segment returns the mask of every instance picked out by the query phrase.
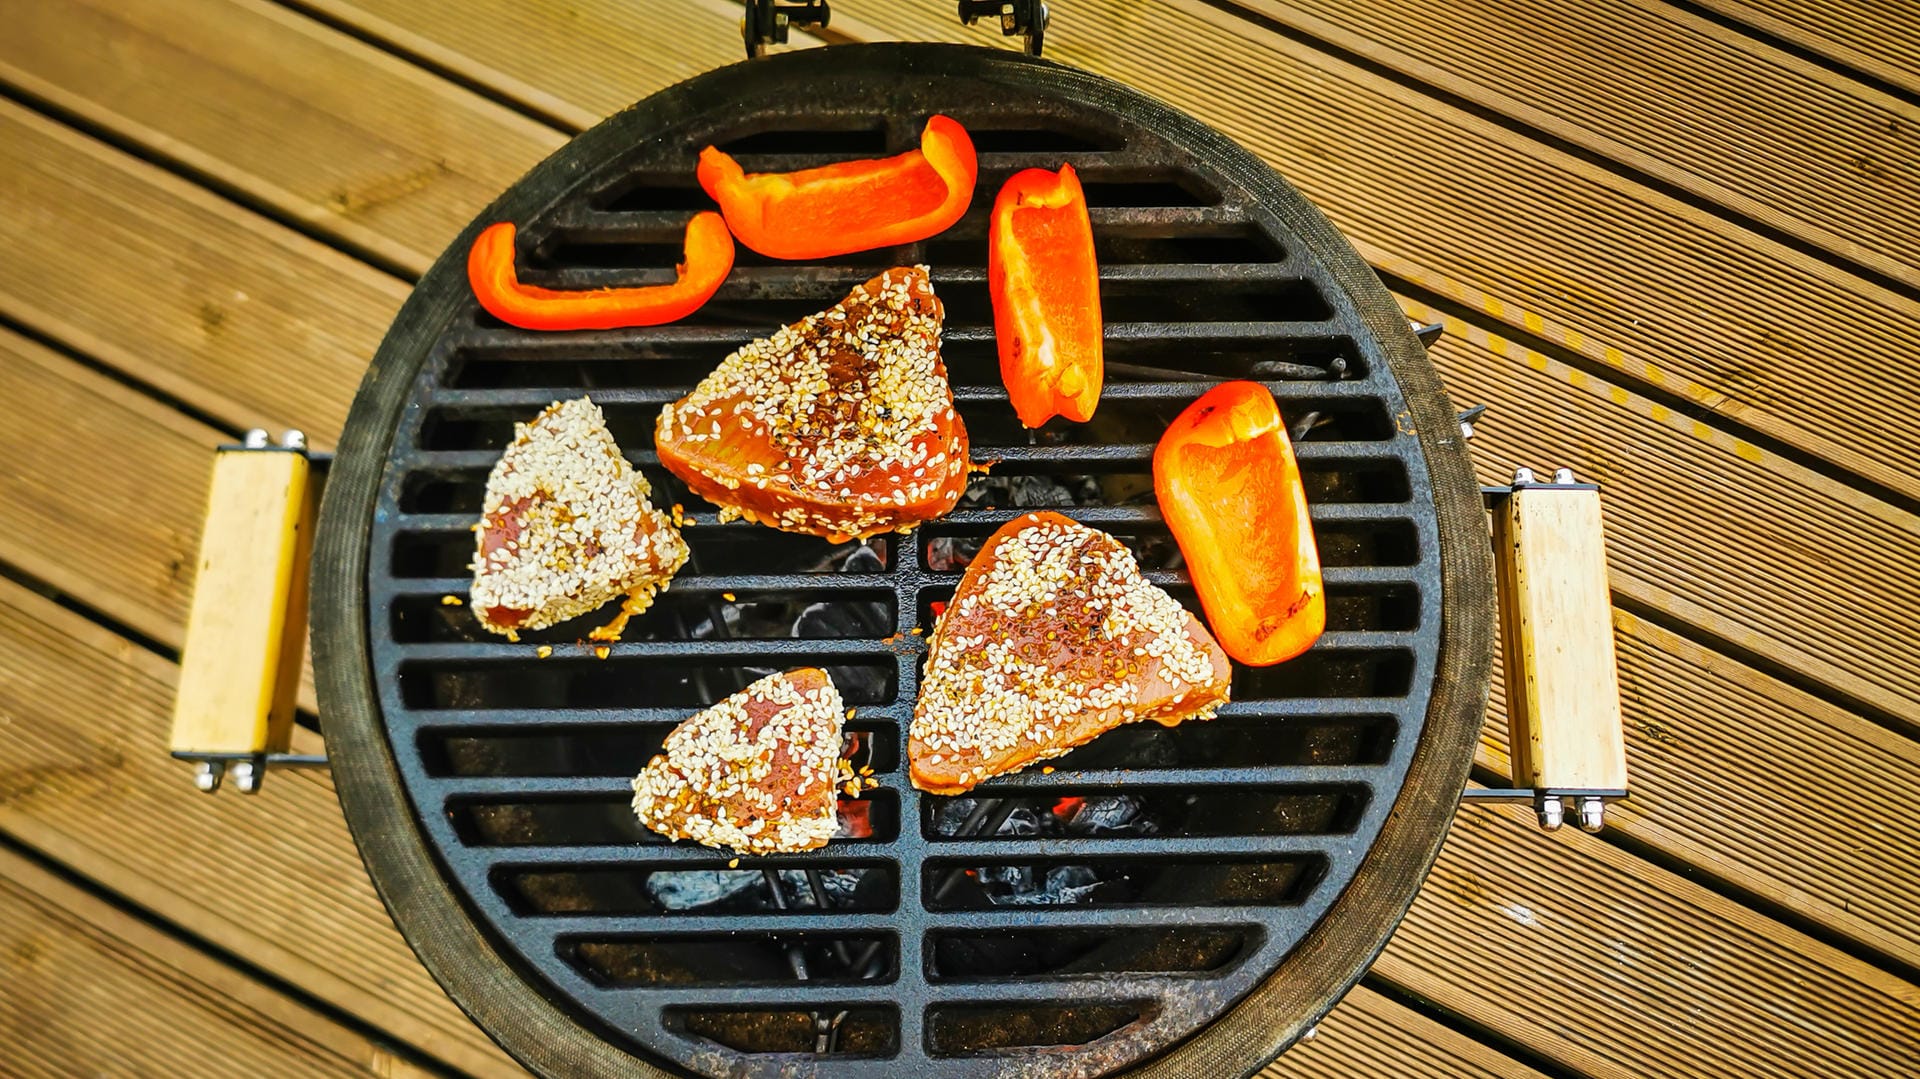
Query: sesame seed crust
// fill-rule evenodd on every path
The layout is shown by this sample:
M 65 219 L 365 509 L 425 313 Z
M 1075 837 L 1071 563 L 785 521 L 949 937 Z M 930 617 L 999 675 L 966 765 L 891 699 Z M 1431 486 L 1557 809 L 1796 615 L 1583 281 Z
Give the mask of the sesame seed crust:
M 476 541 L 470 605 L 482 627 L 513 638 L 521 630 L 541 629 L 585 614 L 618 597 L 626 597 L 616 620 L 592 635 L 597 639 L 616 639 L 626 619 L 645 610 L 687 559 L 689 549 L 667 516 L 650 505 L 650 486 L 619 450 L 597 405 L 586 397 L 552 404 L 530 423 L 516 424 L 515 437 L 489 475 Z
M 723 520 L 739 517 L 788 531 L 824 536 L 836 542 L 906 528 L 950 511 L 966 487 L 968 446 L 964 425 L 955 410 L 940 347 L 941 307 L 924 266 L 893 268 L 854 289 L 841 303 L 748 344 L 730 355 L 687 396 L 663 408 L 654 432 L 662 464 L 702 497 L 721 507 Z
M 851 774 L 841 754 L 844 705 L 829 677 L 820 669 L 808 668 L 766 677 L 681 723 L 667 736 L 663 748 L 633 781 L 633 810 L 643 826 L 675 840 L 687 840 L 744 854 L 794 853 L 825 846 L 836 832 L 837 785 Z
M 1054 513 L 1030 513 L 1006 524 L 983 545 L 935 626 L 910 733 L 909 756 L 913 785 L 935 794 L 958 794 L 987 779 L 1063 753 L 1123 723 L 1152 720 L 1171 727 L 1191 718 L 1208 719 L 1228 697 L 1232 669 L 1226 655 L 1196 618 L 1142 575 L 1130 551 L 1111 536 Z

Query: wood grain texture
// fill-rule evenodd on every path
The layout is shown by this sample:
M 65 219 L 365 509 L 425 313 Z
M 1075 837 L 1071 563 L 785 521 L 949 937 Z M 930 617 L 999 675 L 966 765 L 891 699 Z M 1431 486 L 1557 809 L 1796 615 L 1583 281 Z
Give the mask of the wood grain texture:
M 648 0 L 640 4 L 615 0 L 582 0 L 565 3 L 528 3 L 523 0 L 303 0 L 304 6 L 495 91 L 572 129 L 581 129 L 661 88 L 745 57 L 740 28 L 741 8 L 727 0 Z M 794 48 L 818 44 L 807 35 L 795 33 Z
M 213 448 L 224 440 L 221 433 L 19 335 L 0 329 L 0 399 L 8 402 L 17 419 L 0 425 L 0 514 L 17 525 L 0 531 L 0 561 L 103 610 L 147 636 L 177 647 L 184 627 Z
M 1229 5 L 1366 58 L 1419 83 L 1472 102 L 1902 282 L 1920 287 L 1920 107 L 1677 7 L 1654 0 L 1595 0 L 1575 6 L 1544 0 L 1520 0 L 1499 5 L 1350 0 L 1236 0 Z
M 1486 1045 L 1450 1029 L 1363 986 L 1356 986 L 1319 1025 L 1315 1038 L 1298 1043 L 1257 1075 L 1264 1079 L 1446 1079 L 1543 1079 L 1541 1073 Z
M 0 985 L 0 1044 L 4 1044 L 5 1073 L 23 1079 L 35 1077 L 174 1075 L 253 1079 L 261 1074 L 369 1076 L 396 1079 L 430 1074 L 347 1028 L 48 872 L 17 854 L 0 849 Z
M 508 1076 L 521 1074 L 442 994 L 393 929 L 357 858 L 325 772 L 274 772 L 256 797 L 208 796 L 194 791 L 186 767 L 165 754 L 167 715 L 177 671 L 170 663 L 8 581 L 0 580 L 0 733 L 0 829 L 218 947 L 247 955 L 256 965 L 455 1067 L 481 1075 Z
M 10 208 L 0 219 L 0 313 L 177 397 L 189 398 L 233 429 L 302 427 L 316 448 L 330 447 L 368 360 L 407 291 L 407 284 L 257 215 L 237 212 L 234 203 L 9 102 L 0 101 L 0 204 Z
M 1920 458 L 1908 451 L 1920 435 L 1919 402 L 1903 384 L 1886 396 L 1859 393 L 1835 371 L 1833 357 L 1920 356 L 1920 303 L 1593 164 L 1195 0 L 1141 5 L 1118 0 L 1084 0 L 1056 7 L 1047 55 L 1140 87 L 1208 122 L 1267 160 L 1325 211 L 1376 268 L 1616 370 L 1618 376 L 1708 408 L 1908 495 L 1920 495 Z M 889 38 L 963 40 L 1001 46 L 997 31 L 963 29 L 941 5 L 845 0 L 835 5 L 835 29 Z
M 418 275 L 462 226 L 510 183 L 564 140 L 559 133 L 385 53 L 358 45 L 345 35 L 264 0 L 0 0 L 0 81 L 242 192 Z
M 1920 1064 L 1920 989 L 1570 828 L 1550 835 L 1533 826 L 1531 807 L 1465 807 L 1432 874 L 1374 972 L 1405 988 L 1502 1033 L 1567 1068 L 1594 1077 L 1687 1076 L 1910 1076 Z
M 1920 856 L 1900 816 L 1866 809 L 1858 799 L 1809 800 L 1803 792 L 1833 791 L 1838 777 L 1862 792 L 1920 790 L 1920 745 L 1713 650 L 1617 609 L 1613 617 L 1632 781 L 1632 797 L 1609 808 L 1608 826 L 1858 943 L 1910 966 L 1920 967 Z M 1509 769 L 1505 687 L 1495 684 L 1479 762 L 1504 775 Z
M 1920 95 L 1920 26 L 1906 0 L 1696 0 L 1701 6 L 1750 27 L 1914 93 Z
M 1603 485 L 1608 556 L 1614 590 L 1920 726 L 1920 611 L 1907 598 L 1920 592 L 1920 518 L 1830 481 L 1791 461 L 1459 319 L 1454 320 L 1403 295 L 1400 302 L 1416 320 L 1442 319 L 1447 330 L 1432 355 L 1456 403 L 1489 403 L 1491 412 L 1470 444 L 1482 478 L 1505 480 L 1521 465 L 1541 469 L 1571 466 L 1579 479 Z
M 1599 492 L 1590 490 L 1557 490 L 1532 486 L 1516 490 L 1492 511 L 1506 678 L 1512 746 L 1521 747 L 1512 760 L 1515 783 L 1527 787 L 1620 790 L 1628 785 L 1611 622 L 1611 610 Z

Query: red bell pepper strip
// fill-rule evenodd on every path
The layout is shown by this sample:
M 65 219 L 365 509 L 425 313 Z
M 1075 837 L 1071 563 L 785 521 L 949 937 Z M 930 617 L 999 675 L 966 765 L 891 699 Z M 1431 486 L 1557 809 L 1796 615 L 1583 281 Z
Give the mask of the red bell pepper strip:
M 793 260 L 822 258 L 921 240 L 947 229 L 964 214 L 971 201 L 977 173 L 975 150 L 963 126 L 948 117 L 936 114 L 923 129 L 920 149 L 889 158 L 850 161 L 789 173 L 746 173 L 734 159 L 711 145 L 701 152 L 697 172 L 700 185 L 718 202 L 734 235 L 747 247 L 767 257 Z
M 698 309 L 715 293 L 732 268 L 735 246 L 720 214 L 709 211 L 696 214 L 686 228 L 683 262 L 678 266 L 678 278 L 672 285 L 578 290 L 556 290 L 520 284 L 514 265 L 515 226 L 508 222 L 495 223 L 482 232 L 469 251 L 468 276 L 477 299 L 490 314 L 514 326 L 536 330 L 606 329 L 657 325 L 676 321 Z
M 1103 329 L 1092 231 L 1084 194 L 1073 167 L 1064 164 L 1058 173 L 1029 168 L 1011 177 L 999 192 L 992 214 L 989 245 L 989 279 L 1002 377 L 1014 408 L 1024 426 L 1036 429 L 1057 414 L 1081 423 L 1093 416 L 1103 384 Z
M 1272 665 L 1304 652 L 1323 633 L 1326 613 L 1322 574 L 1301 476 L 1285 427 L 1271 393 L 1255 382 L 1237 381 L 1219 384 L 1188 407 L 1170 426 L 1156 448 L 1153 464 L 1155 490 L 1161 511 L 1179 545 L 1209 623 L 1223 650 L 1241 663 L 1256 666 Z

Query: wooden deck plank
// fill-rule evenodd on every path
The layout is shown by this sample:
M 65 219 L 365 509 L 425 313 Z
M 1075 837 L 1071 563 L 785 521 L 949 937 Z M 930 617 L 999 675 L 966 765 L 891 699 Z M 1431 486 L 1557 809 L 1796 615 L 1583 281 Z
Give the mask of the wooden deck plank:
M 1594 1077 L 1902 1075 L 1920 1065 L 1920 989 L 1570 828 L 1549 836 L 1532 825 L 1530 807 L 1463 807 L 1442 856 L 1375 971 L 1409 990 L 1501 1032 L 1569 1069 Z
M 1920 726 L 1920 611 L 1905 599 L 1920 590 L 1920 517 L 1828 481 L 1797 464 L 1470 324 L 1403 297 L 1401 302 L 1415 319 L 1442 318 L 1447 333 L 1431 353 L 1455 401 L 1492 405 L 1471 446 L 1484 478 L 1510 478 L 1515 467 L 1573 467 L 1579 477 L 1603 484 L 1610 566 L 1616 592 L 1695 625 L 1904 720 Z
M 1911 967 L 1920 968 L 1920 854 L 1898 816 L 1863 808 L 1866 797 L 1841 793 L 1920 790 L 1920 744 L 1618 608 L 1613 617 L 1632 776 L 1632 797 L 1609 810 L 1609 825 L 1736 887 L 1779 905 Z M 1505 689 L 1496 681 L 1479 762 L 1509 775 Z
M 1455 0 L 1438 5 L 1407 0 L 1233 0 L 1233 7 L 1366 58 L 1406 77 L 1504 115 L 1916 288 L 1920 284 L 1920 108 L 1661 0 L 1594 0 L 1574 7 L 1549 0 L 1522 0 L 1493 7 Z
M 163 752 L 175 672 L 172 664 L 8 581 L 0 580 L 0 711 L 9 721 L 0 727 L 0 830 L 216 946 L 248 956 L 253 963 L 456 1068 L 489 1077 L 522 1074 L 440 991 L 391 926 L 354 851 L 325 772 L 276 772 L 254 798 L 196 793 L 184 768 Z
M 0 313 L 179 398 L 187 398 L 234 429 L 303 427 L 316 447 L 330 446 L 366 364 L 409 288 L 405 283 L 257 215 L 237 212 L 233 203 L 12 103 L 0 100 L 0 205 L 33 209 L 0 214 Z
M 1920 26 L 1906 0 L 1694 0 L 1703 7 L 1915 94 L 1920 94 Z
M 1362 986 L 1357 987 L 1318 1025 L 1315 1038 L 1298 1043 L 1260 1073 L 1260 1079 L 1382 1079 L 1544 1079 L 1542 1073 Z
M 1920 496 L 1920 457 L 1913 456 L 1920 390 L 1906 387 L 1887 397 L 1856 392 L 1839 357 L 1913 356 L 1920 351 L 1920 303 L 1590 163 L 1195 0 L 1139 5 L 1117 0 L 1057 5 L 1047 55 L 1142 88 L 1214 125 L 1273 164 L 1321 206 L 1375 267 L 1620 372 L 1619 377 L 1695 402 L 1908 496 Z M 859 35 L 1001 44 L 996 29 L 964 30 L 939 6 L 844 0 L 834 5 L 835 29 Z
M 190 593 L 213 447 L 225 440 L 220 433 L 16 334 L 0 329 L 0 395 L 17 418 L 0 426 L 0 503 L 16 526 L 0 531 L 0 561 L 104 611 L 150 638 L 178 648 Z M 46 426 L 57 423 L 73 437 L 49 440 Z
M 0 81 L 242 192 L 298 220 L 319 224 L 341 241 L 418 275 L 475 213 L 564 140 L 558 132 L 373 48 L 341 48 L 346 36 L 266 0 L 0 0 Z
M 393 1079 L 429 1074 L 355 1032 L 93 896 L 11 851 L 0 850 L 0 970 L 5 971 L 0 1001 L 0 1036 L 10 1077 L 61 1079 L 76 1075 L 182 1075 L 252 1079 L 262 1074 L 370 1075 Z
M 653 91 L 744 57 L 739 6 L 726 0 L 648 0 L 644 5 L 598 0 L 561 4 L 526 3 L 513 0 L 462 0 L 456 8 L 401 0 L 300 0 L 305 7 L 496 92 L 572 128 L 585 128 Z M 794 48 L 818 44 L 806 34 L 795 33 Z M 549 67 L 556 57 L 566 57 L 564 74 Z
M 1920 719 L 1920 613 L 1884 594 L 1867 597 L 1858 618 L 1845 595 L 1784 596 L 1786 582 L 1830 573 L 1830 553 L 1879 580 L 1913 581 L 1913 518 L 1597 380 L 1583 394 L 1568 394 L 1576 373 L 1531 355 L 1539 370 L 1497 358 L 1497 350 L 1516 351 L 1506 340 L 1460 322 L 1457 332 L 1479 334 L 1473 353 L 1442 351 L 1457 398 L 1495 403 L 1494 443 L 1501 441 L 1501 415 L 1536 417 L 1529 430 L 1551 436 L 1508 444 L 1531 453 L 1553 453 L 1615 484 L 1614 501 L 1630 490 L 1615 545 L 1634 595 L 1814 675 L 1879 708 Z M 184 208 L 202 191 L 30 115 L 0 105 L 0 121 L 21 128 L 15 161 L 0 149 L 4 181 L 44 209 L 32 224 L 14 229 L 30 257 L 0 273 L 0 308 L 51 304 L 43 278 L 125 280 L 127 259 L 115 248 L 68 245 L 63 236 L 102 223 L 112 232 L 133 235 L 154 222 L 194 228 L 195 243 L 172 257 L 194 259 L 193 290 L 185 297 L 133 292 L 141 325 L 175 326 L 197 338 L 192 349 L 131 352 L 138 336 L 114 303 L 89 305 L 84 323 L 72 311 L 47 329 L 98 355 L 100 341 L 114 344 L 104 358 L 129 371 L 165 371 L 162 383 L 220 386 L 202 405 L 243 425 L 263 416 L 306 426 L 322 444 L 332 437 L 382 318 L 398 303 L 399 283 L 297 237 L 256 235 L 267 226 L 246 214 L 231 222 Z M 324 281 L 313 292 L 285 293 L 273 314 L 317 326 L 316 306 L 344 313 L 328 337 L 355 342 L 344 357 L 338 347 L 311 354 L 308 331 L 276 344 L 204 329 L 206 296 L 253 291 L 252 281 Z M 1749 589 L 1739 556 L 1752 550 L 1785 559 L 1773 595 Z M 1702 534 L 1696 525 L 1703 507 L 1725 512 L 1739 525 L 1724 533 Z M 1577 412 L 1581 442 L 1564 450 L 1566 427 L 1539 421 L 1570 407 Z M 1662 449 L 1653 453 L 1616 429 L 1621 422 L 1644 428 Z M 1882 678 L 1863 674 L 1851 660 L 1869 652 L 1883 655 Z M 1492 381 L 1473 356 L 1495 351 Z M 1873 550 L 1853 540 L 1863 534 L 1884 538 Z M 232 393 L 244 393 L 245 408 L 234 408 Z M 1810 621 L 1800 609 L 1810 603 L 1819 617 Z M 274 365 L 260 365 L 261 354 L 277 354 Z M 352 306 L 352 295 L 381 297 Z

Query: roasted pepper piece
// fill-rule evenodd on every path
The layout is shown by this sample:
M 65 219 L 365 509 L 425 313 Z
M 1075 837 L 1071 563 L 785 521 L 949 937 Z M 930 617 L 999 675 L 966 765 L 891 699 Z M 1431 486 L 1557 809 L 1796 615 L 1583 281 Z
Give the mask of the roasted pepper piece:
M 977 169 L 972 142 L 959 122 L 936 114 L 923 129 L 920 149 L 889 158 L 845 162 L 789 173 L 747 174 L 732 157 L 709 145 L 700 156 L 697 175 L 702 187 L 718 202 L 735 237 L 754 252 L 780 259 L 816 259 L 917 241 L 945 230 L 963 216 L 972 198 Z
M 1024 426 L 1036 429 L 1057 414 L 1082 423 L 1093 415 L 1103 384 L 1103 329 L 1092 231 L 1084 194 L 1074 169 L 1064 164 L 1058 173 L 1032 168 L 1016 174 L 999 190 L 990 226 L 989 277 L 1002 378 L 1014 408 Z
M 469 280 L 479 302 L 490 314 L 512 325 L 533 330 L 605 329 L 658 325 L 682 319 L 703 305 L 717 290 L 733 267 L 734 243 L 720 214 L 709 211 L 696 214 L 685 229 L 684 260 L 678 267 L 678 279 L 671 285 L 581 290 L 555 290 L 520 284 L 514 265 L 515 226 L 508 222 L 493 223 L 475 241 L 468 258 Z
M 1272 665 L 1302 653 L 1321 635 L 1325 624 L 1325 598 L 1321 570 L 1301 476 L 1285 427 L 1272 395 L 1256 382 L 1236 381 L 1217 386 L 1190 405 L 1170 426 L 1156 448 L 1153 465 L 1155 489 L 1161 511 L 1179 545 L 1209 623 L 1222 648 L 1237 661 L 1254 666 Z

